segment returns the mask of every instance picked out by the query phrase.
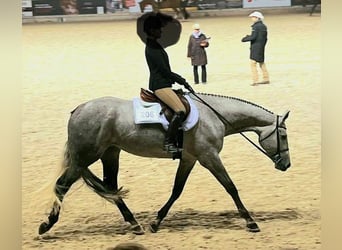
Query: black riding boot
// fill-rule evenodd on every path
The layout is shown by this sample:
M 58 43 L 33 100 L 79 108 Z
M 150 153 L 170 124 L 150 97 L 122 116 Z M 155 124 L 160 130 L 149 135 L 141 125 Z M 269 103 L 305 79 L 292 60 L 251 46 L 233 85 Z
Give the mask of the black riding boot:
M 165 139 L 164 144 L 164 150 L 171 153 L 179 152 L 182 149 L 177 148 L 176 144 L 175 146 L 176 140 L 177 132 L 183 121 L 185 116 L 185 113 L 182 111 L 174 114 L 167 130 Z

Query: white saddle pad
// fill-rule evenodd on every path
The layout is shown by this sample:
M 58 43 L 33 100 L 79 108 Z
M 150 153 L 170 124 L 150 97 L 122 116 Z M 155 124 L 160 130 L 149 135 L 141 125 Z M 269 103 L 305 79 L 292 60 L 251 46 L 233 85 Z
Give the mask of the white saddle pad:
M 160 104 L 156 102 L 146 102 L 136 96 L 133 100 L 134 118 L 135 124 L 159 123 L 163 125 L 164 129 L 167 130 L 169 123 L 166 118 L 164 114 L 160 114 L 162 108 Z M 189 130 L 197 124 L 199 118 L 199 114 L 198 110 L 196 106 L 188 95 L 185 95 L 185 97 L 188 101 L 190 105 L 190 113 L 182 125 L 182 129 L 185 131 Z

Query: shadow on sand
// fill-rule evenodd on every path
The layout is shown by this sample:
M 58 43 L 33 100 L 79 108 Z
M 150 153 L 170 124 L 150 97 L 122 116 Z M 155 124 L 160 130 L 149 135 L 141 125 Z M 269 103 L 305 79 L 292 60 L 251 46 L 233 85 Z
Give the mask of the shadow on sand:
M 211 212 L 189 209 L 181 211 L 173 211 L 167 216 L 160 226 L 159 231 L 168 230 L 168 232 L 208 229 L 245 230 L 245 223 L 244 221 L 235 210 L 230 210 Z M 52 228 L 50 232 L 36 239 L 37 240 L 48 242 L 60 239 L 67 240 L 72 240 L 81 236 L 84 237 L 98 235 L 123 235 L 131 233 L 130 226 L 121 219 L 116 221 L 112 219 L 116 216 L 108 213 L 106 214 L 100 214 L 95 217 L 86 217 L 78 218 L 64 226 L 60 226 L 56 225 L 56 229 Z M 286 220 L 288 221 L 295 220 L 302 217 L 299 212 L 294 209 L 288 209 L 283 211 L 266 211 L 250 212 L 257 223 L 262 221 L 269 222 L 276 220 Z M 135 213 L 135 217 L 148 233 L 148 225 L 155 217 L 157 213 L 148 211 L 148 212 L 143 211 Z

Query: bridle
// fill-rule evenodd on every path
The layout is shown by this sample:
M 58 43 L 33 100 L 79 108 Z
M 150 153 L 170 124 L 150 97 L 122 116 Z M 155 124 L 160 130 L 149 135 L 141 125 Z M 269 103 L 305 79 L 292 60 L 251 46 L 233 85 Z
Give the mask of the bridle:
M 255 143 L 244 134 L 241 132 L 238 133 L 241 135 L 261 152 L 274 162 L 276 164 L 280 163 L 282 159 L 282 158 L 280 154 L 283 152 L 289 151 L 289 148 L 284 149 L 280 150 L 280 139 L 279 128 L 287 129 L 284 127 L 279 126 L 279 115 L 277 115 L 276 120 L 276 125 L 274 129 L 268 135 L 261 139 L 259 139 L 259 143 L 263 141 L 269 137 L 274 133 L 278 134 L 277 135 L 277 150 L 275 154 L 271 155 L 270 155 L 262 148 Z M 212 110 L 223 123 L 224 125 L 228 125 L 235 130 L 236 130 L 233 125 L 218 112 L 196 94 L 193 89 L 189 89 L 192 94 L 196 97 L 205 105 Z
M 279 115 L 277 115 L 276 125 L 274 129 L 268 135 L 258 141 L 261 142 L 268 138 L 273 134 L 276 132 L 277 136 L 277 149 L 276 153 L 272 155 L 268 155 L 267 152 L 262 149 L 257 145 L 254 145 L 257 147 L 266 155 L 276 164 L 278 164 L 282 159 L 280 154 L 283 152 L 289 151 L 289 149 L 288 147 L 284 149 L 280 149 L 280 139 L 279 128 L 282 128 L 286 130 L 286 127 L 283 127 L 279 126 Z
M 270 155 L 262 148 L 255 143 L 245 135 L 241 132 L 239 132 L 242 136 L 258 149 L 261 152 L 274 162 L 276 164 L 277 164 L 282 161 L 281 153 L 284 152 L 289 151 L 289 149 L 288 147 L 284 149 L 280 149 L 280 137 L 279 128 L 282 128 L 286 130 L 286 127 L 283 127 L 279 126 L 279 115 L 277 115 L 276 120 L 276 125 L 274 129 L 266 136 L 261 139 L 259 139 L 259 142 L 261 142 L 265 140 L 275 133 L 276 133 L 277 137 L 277 150 L 275 154 L 271 155 Z M 225 119 L 221 121 L 225 123 L 228 122 L 229 125 L 232 126 L 222 115 L 220 116 Z

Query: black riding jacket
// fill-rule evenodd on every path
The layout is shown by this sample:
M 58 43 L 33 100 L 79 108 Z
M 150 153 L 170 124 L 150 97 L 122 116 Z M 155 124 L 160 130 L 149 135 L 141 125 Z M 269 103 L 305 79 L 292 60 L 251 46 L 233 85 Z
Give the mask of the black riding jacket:
M 149 85 L 149 89 L 153 91 L 166 87 L 170 87 L 176 82 L 183 85 L 187 81 L 179 75 L 171 71 L 171 68 L 169 63 L 169 59 L 167 54 L 163 47 L 155 40 L 147 38 L 145 51 L 145 55 L 146 59 L 150 72 Z

